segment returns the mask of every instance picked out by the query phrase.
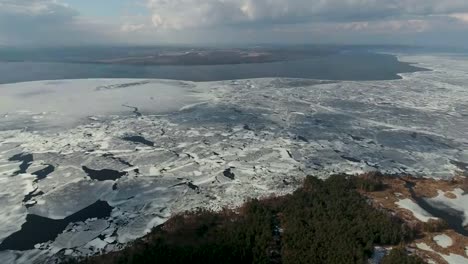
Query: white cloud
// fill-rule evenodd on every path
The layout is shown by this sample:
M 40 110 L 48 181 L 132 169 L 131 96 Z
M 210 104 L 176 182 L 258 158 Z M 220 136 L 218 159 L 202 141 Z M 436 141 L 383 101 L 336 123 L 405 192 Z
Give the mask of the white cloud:
M 349 22 L 357 22 L 400 18 L 406 17 L 410 20 L 419 20 L 423 17 L 433 15 L 449 15 L 453 13 L 468 12 L 468 1 L 464 0 L 336 0 L 323 0 L 317 1 L 301 0 L 173 0 L 148 0 L 148 7 L 151 11 L 153 24 L 158 29 L 177 29 L 216 26 L 222 25 L 257 24 L 267 23 L 274 24 L 280 24 L 297 23 L 310 21 Z
M 354 22 L 338 24 L 337 29 L 357 31 L 378 32 L 424 32 L 430 28 L 430 22 L 423 20 L 388 20 L 386 21 L 360 22 Z
M 140 24 L 124 23 L 121 27 L 121 31 L 126 32 L 137 32 L 142 30 L 146 28 L 147 26 L 144 24 Z
M 438 32 L 449 33 L 466 31 L 468 22 L 468 0 L 143 0 L 144 6 L 149 12 L 128 13 L 121 17 L 88 17 L 67 4 L 65 0 L 0 0 L 0 43 L 9 44 L 77 45 L 91 43 L 136 43 L 150 44 L 157 43 L 250 42 L 304 42 L 329 41 L 351 42 L 357 39 L 351 33 L 359 35 L 359 41 L 368 40 L 373 43 L 379 37 L 392 34 L 391 42 L 396 34 L 405 34 L 405 38 L 411 37 L 411 33 L 426 33 L 434 35 Z
M 6 40 L 6 44 L 15 45 L 50 45 L 71 44 L 94 43 L 108 40 L 112 31 L 109 26 L 105 23 L 80 16 L 79 12 L 68 5 L 57 0 L 0 0 L 0 39 Z
M 211 38 L 215 42 L 277 42 L 366 43 L 388 43 L 428 44 L 444 41 L 451 44 L 451 39 L 466 46 L 467 37 L 461 37 L 460 32 L 467 33 L 468 15 L 468 0 L 462 0 L 311 0 L 145 0 L 152 17 L 145 28 L 148 32 L 153 28 L 152 34 L 166 37 L 186 35 L 185 39 L 189 42 Z M 443 33 L 446 38 L 437 38 L 438 33 Z M 206 38 L 207 32 L 211 32 L 211 37 Z
M 51 25 L 64 22 L 68 23 L 74 19 L 78 14 L 78 12 L 67 5 L 58 2 L 54 0 L 0 0 L 0 28 L 4 30 L 7 28 L 11 28 L 12 30 L 16 27 L 22 26 L 22 24 L 28 24 L 33 27 L 36 26 Z
M 461 23 L 465 23 L 468 24 L 468 13 L 454 13 L 456 14 L 451 14 L 450 17 L 457 19 L 457 20 L 463 22 Z

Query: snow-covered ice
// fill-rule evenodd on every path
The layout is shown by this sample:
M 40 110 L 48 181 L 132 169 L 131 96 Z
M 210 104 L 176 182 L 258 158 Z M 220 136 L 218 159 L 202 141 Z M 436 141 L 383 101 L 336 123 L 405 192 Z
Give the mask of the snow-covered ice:
M 403 80 L 338 82 L 276 78 L 199 83 L 159 80 L 78 80 L 48 81 L 0 85 L 0 207 L 0 249 L 3 241 L 16 235 L 26 221 L 26 217 L 33 214 L 55 221 L 72 218 L 97 201 L 102 201 L 113 208 L 109 216 L 69 223 L 52 241 L 44 241 L 25 251 L 9 250 L 0 251 L 1 263 L 36 261 L 40 263 L 64 255 L 85 255 L 122 248 L 126 243 L 144 235 L 153 227 L 164 223 L 172 214 L 200 207 L 217 210 L 225 206 L 237 206 L 249 198 L 284 194 L 293 191 L 307 174 L 325 177 L 334 173 L 355 173 L 377 170 L 390 173 L 407 173 L 425 177 L 447 178 L 467 172 L 468 146 L 468 62 L 450 57 L 412 56 L 399 58 L 416 63 L 433 71 L 402 74 Z M 466 212 L 465 194 L 457 192 L 457 199 L 448 201 L 440 194 L 437 201 Z M 415 207 L 415 203 L 403 200 L 398 203 L 426 220 L 431 217 Z
M 24 126 L 30 126 L 35 123 L 46 123 L 49 127 L 53 125 L 62 127 L 76 124 L 86 117 L 92 119 L 103 115 L 132 113 L 163 113 L 180 109 L 188 104 L 192 104 L 201 100 L 200 93 L 192 92 L 194 85 L 188 82 L 184 82 L 165 80 L 114 79 L 113 79 L 85 79 L 81 80 L 69 80 L 43 81 L 8 84 L 1 85 L 0 112 L 3 117 L 1 128 L 13 125 L 17 127 Z

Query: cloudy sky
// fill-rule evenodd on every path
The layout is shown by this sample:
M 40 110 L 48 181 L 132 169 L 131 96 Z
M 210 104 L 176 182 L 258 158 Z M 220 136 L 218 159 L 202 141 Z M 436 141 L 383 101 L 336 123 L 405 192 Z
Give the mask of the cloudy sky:
M 468 46 L 468 0 L 0 0 L 0 45 L 71 45 L 94 44 L 173 44 L 284 43 L 388 44 L 415 44 Z

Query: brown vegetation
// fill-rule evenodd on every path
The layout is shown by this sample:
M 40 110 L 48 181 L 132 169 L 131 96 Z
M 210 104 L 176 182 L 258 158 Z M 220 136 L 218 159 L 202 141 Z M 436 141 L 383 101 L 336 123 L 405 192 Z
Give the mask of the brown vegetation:
M 448 228 L 447 224 L 441 219 L 436 220 L 432 219 L 424 223 L 415 218 L 412 212 L 398 207 L 395 203 L 403 199 L 411 199 L 411 195 L 405 184 L 408 182 L 414 184 L 413 189 L 416 195 L 420 197 L 431 198 L 436 197 L 439 191 L 443 191 L 448 198 L 456 198 L 452 191 L 457 188 L 466 188 L 468 180 L 464 177 L 458 177 L 448 180 L 441 180 L 421 178 L 416 178 L 409 176 L 401 177 L 377 174 L 379 180 L 385 187 L 381 191 L 375 192 L 360 190 L 361 194 L 369 198 L 376 207 L 389 211 L 405 221 L 410 227 L 418 232 L 418 237 L 410 246 L 417 254 L 426 258 L 430 258 L 438 263 L 446 263 L 438 254 L 417 249 L 416 243 L 424 243 L 428 245 L 437 252 L 447 255 L 451 253 L 466 256 L 465 247 L 468 247 L 468 238 Z M 433 239 L 437 234 L 446 234 L 452 239 L 453 245 L 447 248 L 440 247 Z M 363 178 L 369 178 L 369 175 L 362 175 Z

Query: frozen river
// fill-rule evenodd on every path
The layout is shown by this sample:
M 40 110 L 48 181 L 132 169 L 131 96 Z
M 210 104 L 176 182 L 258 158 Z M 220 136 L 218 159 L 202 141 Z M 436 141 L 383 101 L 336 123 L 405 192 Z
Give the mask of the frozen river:
M 391 173 L 407 173 L 419 176 L 445 178 L 467 173 L 468 153 L 468 61 L 447 56 L 402 56 L 403 61 L 418 62 L 420 66 L 433 70 L 402 74 L 403 79 L 376 81 L 323 81 L 303 79 L 272 78 L 211 82 L 197 82 L 138 79 L 103 79 L 46 81 L 0 85 L 0 204 L 0 263 L 43 263 L 64 255 L 85 255 L 118 249 L 162 223 L 172 214 L 198 207 L 218 209 L 224 206 L 237 206 L 249 197 L 258 197 L 291 192 L 307 174 L 325 177 L 334 173 L 356 173 L 375 170 Z

